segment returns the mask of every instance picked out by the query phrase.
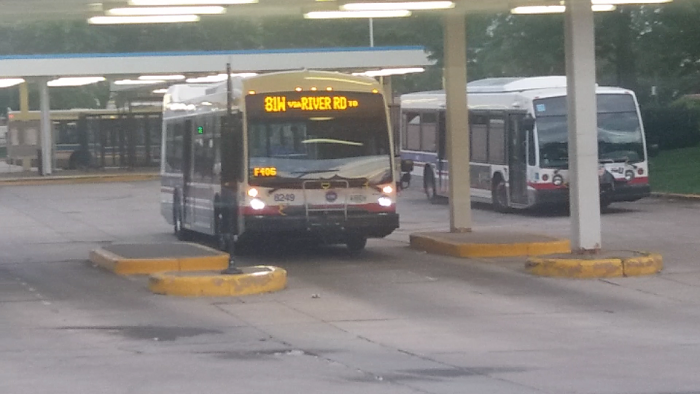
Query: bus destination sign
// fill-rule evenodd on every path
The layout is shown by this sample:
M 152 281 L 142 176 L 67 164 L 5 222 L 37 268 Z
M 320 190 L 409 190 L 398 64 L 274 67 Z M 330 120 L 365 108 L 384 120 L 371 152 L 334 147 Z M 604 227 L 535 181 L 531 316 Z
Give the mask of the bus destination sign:
M 290 111 L 311 111 L 315 112 L 332 111 L 345 111 L 352 108 L 356 108 L 360 106 L 359 100 L 350 99 L 345 96 L 304 96 L 293 99 L 282 95 L 277 95 L 273 96 L 266 96 L 264 99 L 264 112 L 269 113 L 278 113 Z

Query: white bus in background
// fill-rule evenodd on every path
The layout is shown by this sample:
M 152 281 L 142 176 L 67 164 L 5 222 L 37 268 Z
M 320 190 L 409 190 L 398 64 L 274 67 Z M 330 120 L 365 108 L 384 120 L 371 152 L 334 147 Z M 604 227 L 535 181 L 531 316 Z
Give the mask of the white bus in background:
M 474 201 L 492 203 L 496 211 L 567 203 L 569 195 L 568 156 L 568 131 L 566 107 L 566 77 L 551 76 L 527 78 L 492 78 L 470 82 L 467 86 L 470 127 L 470 158 L 471 194 Z M 601 205 L 606 206 L 612 202 L 637 200 L 650 195 L 646 145 L 638 103 L 632 91 L 614 87 L 596 87 L 597 103 L 599 167 Z M 430 91 L 401 95 L 401 158 L 415 161 L 414 175 L 423 176 L 423 187 L 429 199 L 448 195 L 448 167 L 445 142 L 445 91 Z
M 312 238 L 329 244 L 344 243 L 352 252 L 364 249 L 367 238 L 387 236 L 398 227 L 392 139 L 382 87 L 373 79 L 329 72 L 313 71 L 293 71 L 232 79 L 231 97 L 227 97 L 227 83 L 216 85 L 172 85 L 164 98 L 161 212 L 181 240 L 190 230 L 215 236 L 221 248 L 227 248 L 234 237 L 256 239 L 272 244 L 281 239 Z

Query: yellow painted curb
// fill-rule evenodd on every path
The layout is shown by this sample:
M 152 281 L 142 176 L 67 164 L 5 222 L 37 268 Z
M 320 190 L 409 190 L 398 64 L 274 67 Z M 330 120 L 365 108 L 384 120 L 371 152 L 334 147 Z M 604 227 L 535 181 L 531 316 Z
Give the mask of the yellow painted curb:
M 624 273 L 625 276 L 640 276 L 658 274 L 664 267 L 662 255 L 654 253 L 645 253 L 642 256 L 624 259 L 622 261 Z
M 95 175 L 65 176 L 52 176 L 44 178 L 34 178 L 0 179 L 0 186 L 28 186 L 50 184 L 68 184 L 91 183 L 131 182 L 154 180 L 160 178 L 159 174 L 146 173 L 148 174 L 125 174 L 111 175 L 107 174 Z
M 160 273 L 151 275 L 149 282 L 149 289 L 155 294 L 178 296 L 240 296 L 267 293 L 281 290 L 286 287 L 287 275 L 285 269 L 269 266 L 259 266 L 242 268 L 244 273 L 235 275 L 211 274 L 200 274 L 180 275 L 169 273 Z
M 168 258 L 132 259 L 115 254 L 104 249 L 97 249 L 90 252 L 90 260 L 95 264 L 120 275 L 127 275 L 150 274 L 161 272 L 222 270 L 228 267 L 229 255 L 223 252 L 217 255 L 211 256 Z M 197 244 L 191 244 L 198 247 L 209 249 Z
M 528 259 L 525 266 L 527 271 L 535 275 L 551 277 L 580 278 L 580 279 L 640 276 L 656 274 L 663 269 L 663 260 L 661 255 L 652 253 L 637 252 L 639 256 L 624 258 L 589 259 L 577 258 L 546 258 L 533 257 Z
M 463 243 L 450 241 L 424 234 L 410 234 L 410 243 L 411 247 L 431 253 L 467 258 L 468 257 L 508 257 L 544 255 L 560 253 L 567 253 L 571 252 L 569 240 L 560 239 L 542 242 L 500 244 L 490 243 Z

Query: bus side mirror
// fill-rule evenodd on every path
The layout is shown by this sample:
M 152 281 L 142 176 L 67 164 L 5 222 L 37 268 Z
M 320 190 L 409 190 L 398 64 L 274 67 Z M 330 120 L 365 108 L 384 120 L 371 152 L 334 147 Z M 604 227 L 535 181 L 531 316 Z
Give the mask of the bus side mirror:
M 412 160 L 408 159 L 405 159 L 401 160 L 401 172 L 405 172 L 408 173 L 412 172 L 414 168 L 414 164 Z
M 660 150 L 659 144 L 650 144 L 648 147 L 648 153 L 649 157 L 655 157 L 659 154 Z

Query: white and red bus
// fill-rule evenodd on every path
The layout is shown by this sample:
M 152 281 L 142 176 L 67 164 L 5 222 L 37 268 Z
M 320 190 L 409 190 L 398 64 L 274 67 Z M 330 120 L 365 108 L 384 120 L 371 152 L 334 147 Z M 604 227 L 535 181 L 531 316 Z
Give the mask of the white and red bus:
M 385 99 L 380 85 L 373 79 L 330 72 L 304 70 L 266 74 L 245 78 L 233 78 L 229 87 L 227 82 L 216 85 L 172 85 L 164 98 L 161 207 L 162 213 L 180 238 L 193 231 L 216 236 L 222 248 L 233 238 L 262 238 L 269 242 L 277 237 L 294 238 L 312 238 L 329 244 L 345 243 L 351 251 L 363 250 L 369 237 L 385 237 L 398 227 L 392 142 Z
M 493 78 L 470 82 L 467 86 L 468 93 L 470 138 L 470 156 L 471 194 L 474 201 L 490 203 L 499 211 L 568 202 L 568 132 L 566 102 L 566 77 L 551 76 L 527 78 Z M 614 87 L 596 87 L 597 104 L 599 168 L 601 203 L 604 207 L 613 202 L 637 200 L 650 195 L 646 145 L 640 111 L 633 91 Z M 429 199 L 448 195 L 448 170 L 446 152 L 445 91 L 431 91 L 401 95 L 401 158 L 415 161 L 414 175 L 423 176 L 423 186 Z

